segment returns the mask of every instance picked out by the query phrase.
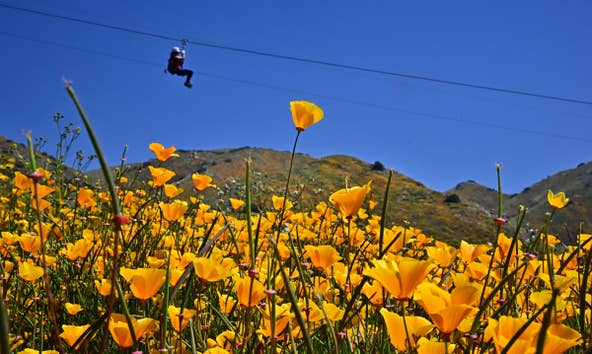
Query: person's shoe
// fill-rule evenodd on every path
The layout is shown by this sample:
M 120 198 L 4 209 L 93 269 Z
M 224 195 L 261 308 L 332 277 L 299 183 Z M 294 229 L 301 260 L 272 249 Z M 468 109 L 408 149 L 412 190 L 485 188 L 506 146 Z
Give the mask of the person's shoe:
M 185 82 L 184 85 L 185 86 L 189 88 L 192 88 L 192 84 L 189 82 Z

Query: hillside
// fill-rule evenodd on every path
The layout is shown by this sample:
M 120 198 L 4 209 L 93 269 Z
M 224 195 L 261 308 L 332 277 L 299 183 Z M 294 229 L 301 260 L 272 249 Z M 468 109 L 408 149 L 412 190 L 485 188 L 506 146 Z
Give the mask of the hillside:
M 516 220 L 521 205 L 527 208 L 525 221 L 530 228 L 539 229 L 545 221 L 545 213 L 552 211 L 547 202 L 546 196 L 549 189 L 555 192 L 565 192 L 570 201 L 567 206 L 554 214 L 551 232 L 560 235 L 562 239 L 566 240 L 578 234 L 580 223 L 584 232 L 590 232 L 592 225 L 592 162 L 580 164 L 575 168 L 559 172 L 540 181 L 526 188 L 522 192 L 511 195 L 504 195 L 503 202 L 504 216 L 511 222 Z M 457 194 L 462 201 L 477 204 L 494 215 L 497 211 L 497 192 L 473 181 L 467 181 L 459 184 L 446 193 L 451 194 Z
M 254 209 L 271 210 L 271 195 L 283 195 L 290 161 L 290 153 L 260 148 L 244 147 L 243 148 L 202 151 L 178 150 L 180 157 L 172 158 L 163 163 L 155 159 L 139 164 L 126 165 L 123 172 L 127 175 L 137 175 L 138 181 L 145 181 L 150 178 L 147 166 L 162 167 L 175 171 L 176 175 L 171 181 L 186 191 L 179 197 L 186 198 L 195 194 L 191 180 L 192 173 L 197 172 L 211 176 L 218 187 L 217 192 L 209 191 L 205 193 L 206 201 L 212 204 L 230 197 L 244 197 L 245 160 L 252 159 L 252 184 Z M 444 240 L 457 241 L 462 238 L 472 241 L 487 241 L 492 234 L 491 219 L 482 209 L 471 203 L 445 202 L 446 196 L 400 173 L 394 172 L 388 201 L 387 224 L 391 225 L 395 224 L 402 225 L 406 222 L 432 236 Z M 326 201 L 332 192 L 345 187 L 346 177 L 350 186 L 359 185 L 372 181 L 372 196 L 377 203 L 376 213 L 380 213 L 389 172 L 381 168 L 380 164 L 371 164 L 352 157 L 339 155 L 324 157 L 318 159 L 305 154 L 296 154 L 294 161 L 294 166 L 289 191 L 290 199 L 298 210 L 311 210 L 318 202 Z M 97 171 L 92 171 L 89 175 L 97 177 Z
M 444 194 L 430 189 L 409 177 L 394 171 L 388 203 L 387 220 L 388 225 L 406 223 L 440 239 L 452 241 L 462 239 L 484 242 L 492 237 L 491 219 L 497 212 L 497 191 L 470 180 L 459 184 Z M 244 196 L 245 160 L 251 158 L 253 200 L 254 210 L 269 210 L 271 206 L 271 195 L 283 195 L 290 161 L 290 153 L 261 148 L 243 147 L 232 149 L 222 149 L 206 151 L 192 150 L 178 150 L 180 156 L 162 163 L 155 159 L 141 163 L 124 165 L 124 174 L 132 176 L 138 186 L 149 180 L 148 166 L 163 166 L 175 171 L 176 175 L 171 182 L 177 184 L 185 190 L 180 198 L 188 198 L 194 194 L 190 174 L 197 172 L 210 175 L 218 186 L 218 190 L 205 193 L 207 202 L 214 204 L 220 199 Z M 592 222 L 592 161 L 548 177 L 516 194 L 503 196 L 504 217 L 510 221 L 507 230 L 511 230 L 521 204 L 527 208 L 526 224 L 530 228 L 539 229 L 544 221 L 545 213 L 551 210 L 546 201 L 547 190 L 564 191 L 570 199 L 568 206 L 555 214 L 551 231 L 566 240 L 577 233 L 580 224 L 588 233 Z M 372 181 L 372 196 L 377 203 L 377 214 L 381 206 L 389 172 L 379 163 L 368 163 L 353 157 L 338 155 L 316 158 L 303 154 L 296 154 L 294 161 L 294 168 L 290 185 L 290 198 L 299 210 L 311 210 L 318 202 L 326 201 L 332 192 L 345 187 L 346 178 L 350 186 L 363 184 Z M 16 157 L 15 166 L 25 171 L 27 158 L 26 146 L 0 136 L 0 154 Z M 37 155 L 38 164 L 51 170 L 57 166 L 53 157 L 40 151 Z M 88 176 L 95 179 L 100 177 L 99 171 L 90 171 Z M 74 176 L 74 170 L 68 170 L 65 176 Z

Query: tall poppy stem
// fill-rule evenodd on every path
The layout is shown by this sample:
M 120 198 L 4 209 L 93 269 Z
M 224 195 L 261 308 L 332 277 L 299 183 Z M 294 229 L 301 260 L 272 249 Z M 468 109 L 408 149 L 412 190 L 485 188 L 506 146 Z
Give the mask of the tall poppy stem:
M 35 203 L 37 211 L 37 220 L 41 246 L 43 274 L 43 279 L 47 297 L 49 315 L 53 328 L 53 333 L 59 352 L 64 354 L 64 348 L 60 337 L 55 308 L 54 298 L 51 286 L 46 259 L 46 252 L 45 239 L 43 234 L 42 215 L 41 207 L 40 205 L 41 199 L 39 195 L 38 183 L 42 176 L 37 170 L 37 168 L 33 146 L 30 134 L 27 134 L 26 136 L 30 161 L 30 166 L 32 171 L 29 177 L 33 182 L 33 189 L 35 197 Z
M 113 286 L 116 286 L 120 301 L 125 311 L 125 315 L 129 330 L 136 348 L 139 348 L 137 339 L 135 336 L 133 325 L 131 319 L 123 294 L 121 287 L 117 278 L 118 266 L 118 255 L 117 253 L 119 236 L 122 230 L 121 226 L 130 220 L 121 214 L 121 209 L 115 187 L 115 183 L 97 138 L 95 135 L 89 120 L 70 83 L 66 82 L 66 90 L 70 96 L 74 103 L 84 124 L 96 154 L 99 160 L 102 172 L 110 193 L 112 210 L 114 216 L 112 220 L 115 225 L 114 250 L 112 276 L 112 287 L 110 299 L 114 298 Z M 107 313 L 105 326 L 108 327 L 113 304 L 111 303 Z

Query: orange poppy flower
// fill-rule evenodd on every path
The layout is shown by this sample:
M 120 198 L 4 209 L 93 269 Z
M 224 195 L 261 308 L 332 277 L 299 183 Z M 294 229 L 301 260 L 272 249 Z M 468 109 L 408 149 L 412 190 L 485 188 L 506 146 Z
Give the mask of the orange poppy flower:
M 182 193 L 183 193 L 184 190 L 172 184 L 164 184 L 164 188 L 165 194 L 168 198 L 174 198 Z
M 63 332 L 59 335 L 69 346 L 73 346 L 78 339 L 91 325 L 87 324 L 79 326 L 73 325 L 62 325 Z M 77 349 L 79 348 L 74 348 Z
M 565 207 L 568 203 L 569 202 L 569 198 L 567 198 L 564 192 L 562 192 L 555 194 L 550 190 L 548 190 L 547 197 L 548 202 L 553 208 L 558 209 Z
M 169 158 L 174 156 L 175 157 L 179 157 L 179 155 L 175 153 L 176 149 L 175 145 L 168 148 L 165 148 L 162 144 L 154 142 L 149 145 L 149 149 L 154 153 L 159 161 L 165 161 Z
M 413 258 L 401 257 L 397 260 L 392 259 L 374 260 L 374 268 L 364 269 L 363 274 L 376 280 L 392 295 L 399 300 L 405 300 L 410 298 L 417 285 L 421 283 L 430 271 L 432 266 L 431 261 L 421 261 Z
M 22 173 L 18 171 L 15 171 L 14 184 L 16 188 L 20 191 L 16 194 L 22 194 L 25 190 L 30 189 L 32 188 L 33 184 L 33 180 Z
M 488 341 L 492 338 L 497 354 L 506 349 L 508 354 L 515 354 L 534 353 L 536 348 L 536 342 L 540 329 L 540 324 L 535 322 L 529 324 L 527 328 L 521 334 L 511 347 L 506 348 L 507 344 L 510 340 L 527 322 L 527 318 L 516 318 L 508 316 L 501 316 L 498 320 L 491 318 L 488 319 L 488 325 L 484 332 L 484 340 Z
M 460 257 L 462 261 L 466 264 L 468 264 L 489 250 L 490 246 L 482 244 L 470 244 L 463 240 L 462 240 L 459 247 Z
M 455 344 L 449 344 L 449 343 L 432 340 L 427 339 L 426 337 L 421 337 L 417 342 L 418 346 L 417 347 L 417 354 L 441 354 L 454 353 L 456 346 Z
M 267 296 L 264 285 L 256 279 L 246 277 L 248 278 L 241 278 L 235 285 L 235 290 L 236 290 L 239 303 L 244 307 L 252 307 L 256 305 Z M 251 281 L 253 282 L 251 287 Z
M 95 280 L 95 285 L 98 291 L 101 296 L 106 296 L 110 295 L 112 286 L 111 284 L 111 280 L 109 279 L 103 279 L 99 280 Z
M 272 335 L 271 330 L 271 318 L 272 320 L 271 311 L 271 303 L 263 309 L 258 308 L 264 320 L 262 328 L 258 329 L 257 333 L 269 338 L 275 335 L 276 336 L 284 331 L 293 315 L 290 313 L 291 304 L 275 304 L 275 331 Z
M 121 268 L 120 273 L 127 281 L 131 282 L 130 288 L 134 297 L 135 297 L 141 300 L 147 300 L 151 298 L 160 290 L 166 279 L 166 270 L 151 268 L 139 268 L 135 269 Z
M 479 290 L 476 286 L 469 285 L 457 287 L 450 293 L 431 282 L 424 282 L 418 286 L 415 295 L 415 300 L 423 307 L 440 331 L 445 334 L 449 334 L 456 329 L 462 320 L 470 313 L 473 308 L 471 305 L 479 296 Z
M 38 279 L 44 275 L 44 271 L 43 268 L 38 266 L 31 262 L 27 261 L 28 262 L 19 262 L 18 269 L 19 275 L 23 280 L 28 281 L 34 281 Z
M 20 351 L 16 354 L 39 354 L 41 350 L 37 349 L 26 348 L 21 351 Z M 43 354 L 58 354 L 60 353 L 56 350 L 44 350 L 40 353 Z
M 134 345 L 125 315 L 121 314 L 113 313 L 110 318 L 108 327 L 112 337 L 120 348 L 126 348 Z M 131 319 L 136 339 L 139 339 L 143 337 L 151 337 L 158 329 L 158 321 L 151 318 L 147 318 L 137 319 L 133 316 Z
M 150 166 L 148 166 L 148 167 L 153 179 L 152 183 L 152 187 L 156 188 L 162 186 L 167 182 L 174 176 L 175 176 L 175 172 L 172 171 L 163 167 L 157 168 Z
M 35 197 L 38 195 L 40 199 L 43 199 L 54 191 L 55 191 L 55 189 L 51 187 L 41 184 L 37 184 L 37 192 L 36 194 L 34 188 L 32 189 L 33 193 L 34 198 Z
M 22 234 L 19 238 L 18 236 L 18 241 L 22 249 L 26 252 L 33 253 L 37 253 L 41 248 L 41 238 L 38 236 L 31 235 L 27 234 Z
M 290 108 L 292 115 L 293 121 L 295 126 L 298 131 L 303 131 L 312 125 L 320 121 L 324 116 L 324 112 L 318 106 L 313 103 L 306 101 L 290 101 Z
M 179 219 L 184 216 L 185 213 L 188 209 L 188 205 L 186 201 L 176 200 L 171 203 L 162 203 L 164 202 L 159 203 L 160 208 L 163 212 L 163 216 L 166 220 L 171 222 Z
M 404 318 L 396 313 L 394 313 L 383 308 L 379 311 L 385 321 L 391 344 L 397 349 L 403 352 L 408 352 L 412 348 L 408 348 L 408 343 L 410 343 L 412 347 L 414 347 L 416 338 L 424 336 L 433 329 L 433 324 L 428 320 L 419 316 L 406 316 Z M 406 336 L 408 332 L 409 337 Z
M 443 268 L 447 268 L 455 261 L 458 251 L 455 247 L 450 246 L 442 242 L 436 242 L 436 246 L 428 246 L 426 249 L 429 257 L 432 258 L 437 265 Z
M 224 294 L 218 293 L 219 301 L 219 307 L 221 311 L 225 314 L 229 314 L 232 310 L 237 302 L 235 298 L 234 298 L 228 294 Z
M 190 319 L 196 314 L 196 310 L 184 309 L 181 314 L 181 308 L 173 305 L 168 306 L 168 315 L 171 323 L 176 332 L 181 332 L 188 324 Z
M 335 192 L 329 197 L 330 202 L 339 210 L 342 215 L 348 219 L 352 219 L 357 213 L 370 190 L 371 182 L 361 187 L 357 186 L 350 188 L 342 189 Z
M 229 277 L 233 274 L 233 269 L 227 265 L 224 265 L 220 259 L 209 258 L 203 257 L 196 257 L 193 261 L 194 266 L 194 270 L 198 278 L 206 282 L 215 282 L 222 279 Z
M 543 351 L 543 354 L 548 354 L 563 353 L 573 347 L 582 343 L 582 337 L 581 333 L 565 325 L 557 324 L 551 324 L 548 329 Z
M 283 204 L 284 204 L 284 197 L 273 195 L 272 198 L 272 202 L 275 210 L 279 210 L 281 209 Z M 293 207 L 293 203 L 291 201 L 287 200 L 286 199 L 284 207 L 286 211 L 287 210 L 291 209 Z
M 342 258 L 339 254 L 336 249 L 331 246 L 327 245 L 314 246 L 312 245 L 304 245 L 305 253 L 305 257 L 309 257 L 314 267 L 319 268 L 325 269 L 330 267 L 337 262 Z
M 79 312 L 83 310 L 82 306 L 78 304 L 74 304 L 67 302 L 65 305 L 66 311 L 71 315 L 75 315 Z
M 81 188 L 78 193 L 77 200 L 78 204 L 83 208 L 89 208 L 95 206 L 97 203 L 95 199 L 94 198 L 94 192 L 91 190 L 87 188 Z
M 233 198 L 229 198 L 229 200 L 231 204 L 232 209 L 235 210 L 239 209 L 243 204 L 244 206 L 244 201 L 242 200 L 237 199 Z
M 211 184 L 212 180 L 210 176 L 202 174 L 197 173 L 193 173 L 192 176 L 192 181 L 194 185 L 194 186 L 198 191 L 202 191 L 210 187 L 215 187 L 215 185 Z

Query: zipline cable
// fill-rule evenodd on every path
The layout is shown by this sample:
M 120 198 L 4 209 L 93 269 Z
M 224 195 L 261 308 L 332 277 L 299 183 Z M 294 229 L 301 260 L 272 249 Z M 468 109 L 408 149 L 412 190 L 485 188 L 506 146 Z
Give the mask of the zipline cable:
M 298 93 L 350 104 L 360 106 L 368 107 L 385 111 L 403 113 L 437 120 L 450 121 L 461 124 L 469 124 L 488 127 L 495 129 L 553 138 L 588 143 L 592 143 L 592 139 L 563 135 L 559 134 L 507 126 L 485 122 L 465 119 L 444 115 L 413 111 L 408 109 L 355 100 L 347 98 L 327 95 L 301 90 L 268 84 L 254 81 L 233 78 L 213 73 L 197 71 L 200 76 L 210 77 L 214 79 L 259 87 L 272 90 Z M 98 55 L 114 59 L 131 62 L 156 67 L 163 67 L 159 63 L 117 55 L 91 49 L 84 48 L 46 40 L 32 38 L 12 33 L 4 32 L 0 31 L 0 35 L 58 47 L 87 53 L 93 55 Z
M 187 40 L 187 43 L 199 46 L 212 48 L 260 56 L 319 65 L 349 70 L 410 79 L 419 80 L 448 85 L 516 95 L 533 97 L 542 99 L 559 101 L 578 104 L 592 105 L 592 101 L 537 93 L 490 86 L 436 78 L 370 68 L 358 66 L 285 55 L 242 48 L 233 47 L 199 41 Z M 0 3 L 1 7 L 23 12 L 75 22 L 139 35 L 178 42 L 185 39 L 166 35 L 113 25 L 67 16 Z

